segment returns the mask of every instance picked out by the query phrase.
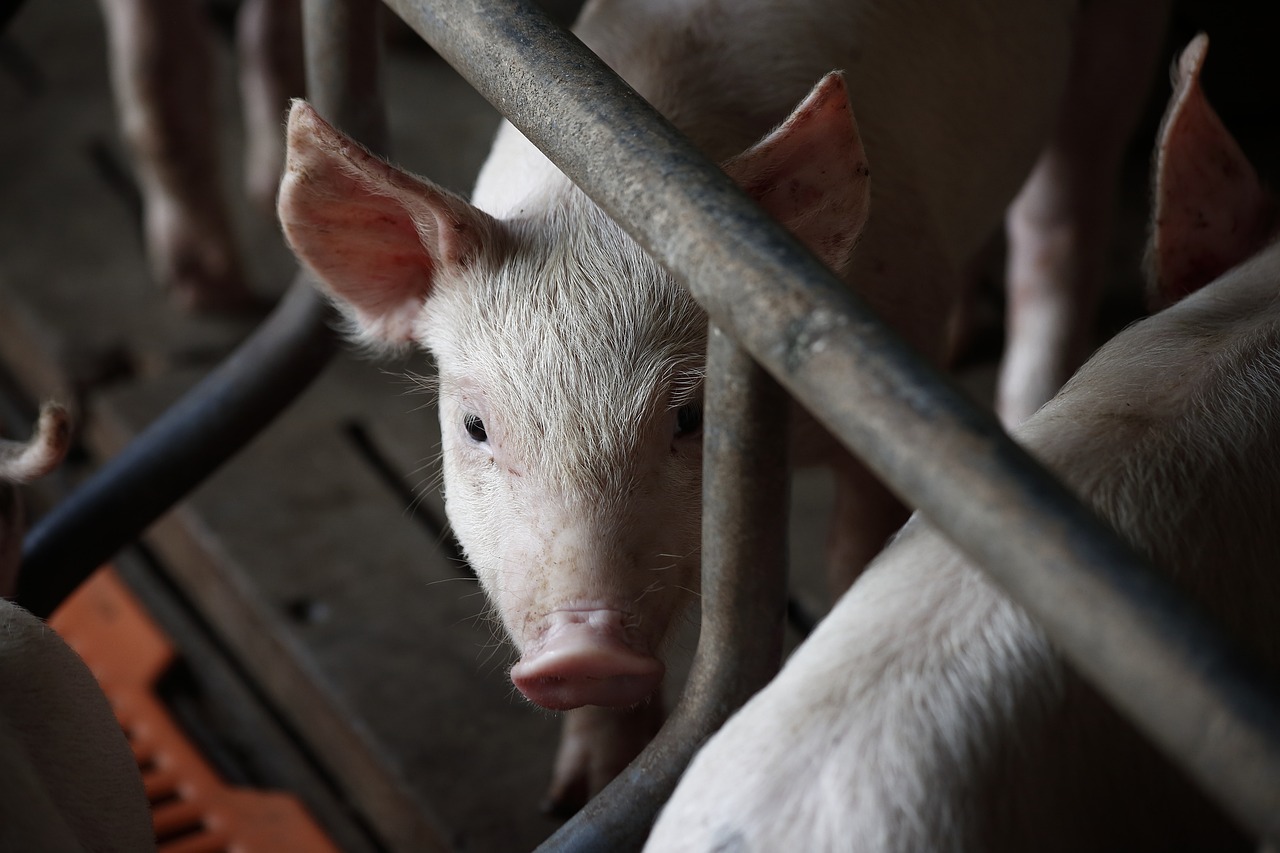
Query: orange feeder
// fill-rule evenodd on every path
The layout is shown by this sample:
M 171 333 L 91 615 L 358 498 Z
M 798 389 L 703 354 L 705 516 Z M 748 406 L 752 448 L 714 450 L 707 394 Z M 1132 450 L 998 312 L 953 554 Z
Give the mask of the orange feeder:
M 176 650 L 110 566 L 105 566 L 84 583 L 51 616 L 48 623 L 81 656 L 102 687 L 133 749 L 150 803 L 159 853 L 288 853 L 338 853 L 336 849 L 296 798 L 290 794 L 232 788 L 222 781 L 181 730 L 155 692 L 155 684 L 176 658 Z

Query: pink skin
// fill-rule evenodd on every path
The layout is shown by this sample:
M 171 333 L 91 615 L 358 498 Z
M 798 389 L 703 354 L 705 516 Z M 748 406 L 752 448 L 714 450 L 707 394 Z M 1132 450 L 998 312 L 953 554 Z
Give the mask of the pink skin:
M 526 647 L 520 661 L 511 671 L 512 681 L 522 694 L 538 705 L 552 710 L 567 710 L 587 705 L 620 708 L 632 707 L 648 699 L 660 686 L 665 670 L 663 663 L 649 653 L 639 650 L 626 642 L 625 613 L 604 608 L 554 611 L 544 619 L 547 627 L 539 642 Z
M 1156 154 L 1157 181 L 1153 235 L 1147 258 L 1149 278 L 1159 286 L 1151 296 L 1161 304 L 1176 301 L 1208 280 L 1219 276 L 1269 240 L 1280 218 L 1275 199 L 1267 192 L 1251 164 L 1207 100 L 1199 81 L 1208 48 L 1208 38 L 1201 34 L 1184 51 L 1175 69 L 1175 90 L 1162 126 Z

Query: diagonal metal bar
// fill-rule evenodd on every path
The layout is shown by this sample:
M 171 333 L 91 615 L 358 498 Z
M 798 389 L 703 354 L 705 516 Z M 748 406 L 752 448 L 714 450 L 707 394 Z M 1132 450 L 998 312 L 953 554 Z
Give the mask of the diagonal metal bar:
M 394 10 L 668 269 L 685 283 L 712 318 L 903 497 L 921 509 L 1037 618 L 1074 665 L 1145 730 L 1242 823 L 1260 836 L 1280 839 L 1280 698 L 1267 676 L 1239 656 L 1204 618 L 1013 442 L 988 413 L 980 412 L 889 330 L 851 293 L 581 44 L 525 0 L 386 0 Z M 1208 731 L 1215 748 L 1204 748 Z
M 293 401 L 321 371 L 338 347 L 328 307 L 305 277 L 299 275 L 280 304 L 247 341 L 35 526 L 27 536 L 16 601 L 38 615 L 47 616 L 89 573 L 129 542 L 245 445 Z M 375 148 L 385 148 L 386 124 L 379 85 L 376 0 L 307 0 L 308 85 L 318 105 L 331 119 Z

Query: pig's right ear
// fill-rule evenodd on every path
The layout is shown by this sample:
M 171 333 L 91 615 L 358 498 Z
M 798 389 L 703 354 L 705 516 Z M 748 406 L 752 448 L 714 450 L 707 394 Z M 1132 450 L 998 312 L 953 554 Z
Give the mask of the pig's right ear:
M 288 118 L 286 169 L 279 196 L 278 213 L 285 237 L 296 255 L 351 318 L 357 340 L 368 345 L 392 347 L 413 342 L 416 317 L 443 273 L 471 262 L 497 233 L 497 222 L 459 197 L 383 162 L 322 119 L 309 104 L 295 99 Z
M 724 170 L 753 198 L 830 267 L 840 273 L 849 262 L 854 245 L 866 221 L 870 204 L 870 177 L 865 152 L 850 105 L 842 73 L 832 72 L 820 81 L 783 124 L 746 151 L 724 164 Z
M 1208 37 L 1201 33 L 1186 47 L 1173 70 L 1174 91 L 1161 126 L 1154 170 L 1154 215 L 1146 261 L 1149 288 L 1148 300 L 1153 310 L 1171 304 L 1213 280 L 1258 251 L 1268 239 L 1275 224 L 1275 204 L 1245 156 L 1208 101 L 1199 81 L 1208 46 Z

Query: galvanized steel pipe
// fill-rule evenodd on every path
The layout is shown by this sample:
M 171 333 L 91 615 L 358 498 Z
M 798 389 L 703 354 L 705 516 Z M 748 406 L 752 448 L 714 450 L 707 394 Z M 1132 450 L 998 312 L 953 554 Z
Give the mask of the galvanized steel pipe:
M 1248 828 L 1264 837 L 1280 839 L 1280 700 L 1266 677 L 1231 651 L 1216 630 L 1006 436 L 991 415 L 978 410 L 886 327 L 865 306 L 589 51 L 525 0 L 386 0 L 388 4 L 581 187 L 691 290 L 713 319 L 758 359 L 784 386 L 909 502 L 918 507 L 1036 617 L 1076 667 L 1143 728 Z
M 132 540 L 262 430 L 303 391 L 327 363 L 337 346 L 329 308 L 311 283 L 299 275 L 279 305 L 247 341 L 44 518 L 27 536 L 16 601 L 38 615 L 46 616 L 99 565 Z M 308 88 L 326 117 L 375 148 L 385 148 L 386 122 L 378 83 L 377 0 L 307 0 L 305 7 L 307 30 Z

